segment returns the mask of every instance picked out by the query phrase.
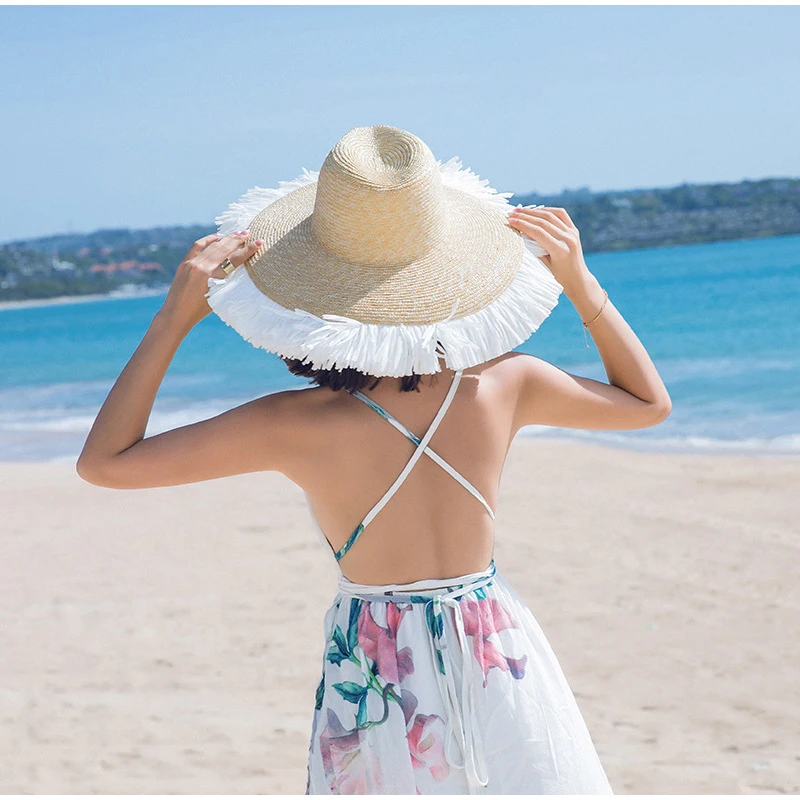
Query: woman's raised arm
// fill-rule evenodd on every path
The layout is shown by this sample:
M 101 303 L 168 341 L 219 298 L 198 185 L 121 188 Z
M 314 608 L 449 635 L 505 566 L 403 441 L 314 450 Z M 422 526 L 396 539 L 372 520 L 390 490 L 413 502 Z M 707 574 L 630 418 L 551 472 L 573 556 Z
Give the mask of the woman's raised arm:
M 141 488 L 186 483 L 250 471 L 278 468 L 287 426 L 278 411 L 287 405 L 285 394 L 270 396 L 251 402 L 208 420 L 179 428 L 145 439 L 145 432 L 158 389 L 179 346 L 194 325 L 210 313 L 206 297 L 209 276 L 226 277 L 219 265 L 228 256 L 235 267 L 244 262 L 259 246 L 258 242 L 247 243 L 247 232 L 239 232 L 222 237 L 215 234 L 196 240 L 179 266 L 162 308 L 157 312 L 142 341 L 116 381 L 100 410 L 77 462 L 77 472 L 85 481 L 110 488 Z M 261 441 L 253 441 L 253 430 L 258 430 Z
M 563 208 L 518 209 L 511 215 L 510 224 L 549 251 L 543 259 L 561 285 L 583 322 L 587 323 L 604 365 L 609 380 L 608 384 L 568 373 L 544 360 L 531 356 L 519 359 L 523 376 L 517 413 L 518 427 L 531 424 L 590 429 L 636 429 L 656 425 L 665 419 L 671 411 L 671 401 L 666 388 L 646 349 L 586 266 L 577 229 Z

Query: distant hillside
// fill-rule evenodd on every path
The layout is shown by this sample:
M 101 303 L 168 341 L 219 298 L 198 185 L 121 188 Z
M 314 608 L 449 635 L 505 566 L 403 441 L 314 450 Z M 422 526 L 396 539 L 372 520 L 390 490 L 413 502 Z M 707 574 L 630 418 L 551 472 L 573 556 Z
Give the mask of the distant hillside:
M 800 233 L 800 179 L 766 179 L 758 181 L 708 185 L 686 184 L 671 188 L 633 190 L 613 192 L 593 193 L 587 189 L 563 192 L 558 195 L 541 195 L 534 193 L 514 197 L 512 202 L 525 205 L 541 203 L 565 208 L 580 231 L 585 252 L 634 249 L 734 239 L 766 237 Z
M 546 195 L 533 193 L 511 197 L 512 204 L 541 204 L 565 207 L 580 231 L 585 253 L 800 233 L 800 179 L 776 178 L 725 184 L 683 184 L 678 187 L 593 193 L 587 188 Z M 215 229 L 214 224 L 133 230 L 113 229 L 81 234 L 66 234 L 12 242 L 0 246 L 0 301 L 100 293 L 121 289 L 133 291 L 167 286 L 191 242 Z
M 215 230 L 213 224 L 136 230 L 122 229 L 102 230 L 86 234 L 66 234 L 10 243 L 0 246 L 0 301 L 105 293 L 117 290 L 136 291 L 167 287 L 179 263 L 194 240 Z

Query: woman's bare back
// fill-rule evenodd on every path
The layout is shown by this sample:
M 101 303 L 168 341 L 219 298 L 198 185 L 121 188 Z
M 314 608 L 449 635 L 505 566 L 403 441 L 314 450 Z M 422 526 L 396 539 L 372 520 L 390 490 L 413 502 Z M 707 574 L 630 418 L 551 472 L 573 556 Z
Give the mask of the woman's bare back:
M 430 457 L 420 458 L 404 483 L 339 563 L 344 575 L 357 583 L 404 583 L 424 578 L 441 578 L 484 570 L 493 556 L 493 519 L 481 503 Z M 334 552 L 339 550 L 359 523 L 395 480 L 414 453 L 416 445 L 369 407 L 346 392 L 311 388 L 297 395 L 304 408 L 307 428 L 304 435 L 315 443 L 313 457 L 305 459 L 292 478 L 306 491 L 313 514 Z M 452 401 L 430 443 L 430 448 L 464 476 L 495 508 L 502 467 L 515 431 L 516 383 L 507 356 L 465 371 Z M 396 380 L 385 379 L 372 391 L 363 392 L 422 439 L 440 407 L 455 374 L 447 369 L 420 382 L 419 392 L 399 392 Z

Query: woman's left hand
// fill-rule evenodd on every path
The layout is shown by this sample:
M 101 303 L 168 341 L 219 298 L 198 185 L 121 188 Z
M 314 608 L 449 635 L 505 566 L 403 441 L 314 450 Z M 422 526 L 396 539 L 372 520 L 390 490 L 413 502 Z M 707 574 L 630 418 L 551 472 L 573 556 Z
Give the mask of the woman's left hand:
M 196 240 L 178 267 L 166 298 L 159 314 L 187 332 L 212 311 L 206 299 L 209 277 L 225 278 L 226 274 L 221 268 L 221 264 L 227 256 L 233 265 L 238 267 L 254 254 L 263 243 L 262 240 L 248 242 L 248 231 L 240 231 L 222 237 L 218 234 L 212 234 Z
M 284 410 L 295 408 L 294 392 L 271 394 L 239 406 L 215 417 L 146 437 L 146 430 L 158 390 L 180 344 L 193 325 L 211 312 L 206 297 L 209 277 L 226 277 L 220 265 L 227 256 L 235 266 L 240 267 L 262 244 L 261 240 L 248 243 L 246 230 L 221 237 L 215 234 L 198 239 L 180 264 L 162 308 L 155 316 L 141 342 L 115 382 L 96 418 L 77 463 L 78 474 L 85 480 L 96 485 L 124 489 L 174 485 L 247 472 L 272 469 L 283 470 L 302 449 L 298 448 L 298 437 L 308 426 L 290 424 L 297 417 Z

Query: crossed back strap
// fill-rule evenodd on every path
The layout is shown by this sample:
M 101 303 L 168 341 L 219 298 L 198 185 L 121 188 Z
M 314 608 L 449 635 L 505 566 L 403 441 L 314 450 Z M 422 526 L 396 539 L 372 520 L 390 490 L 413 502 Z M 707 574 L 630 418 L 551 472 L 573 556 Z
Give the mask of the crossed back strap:
M 352 392 L 354 396 L 372 408 L 416 445 L 416 449 L 398 477 L 350 536 L 340 550 L 335 553 L 336 561 L 340 560 L 349 550 L 364 530 L 375 518 L 399 489 L 424 453 L 453 477 L 484 505 L 491 517 L 494 518 L 494 514 L 488 503 L 478 490 L 455 469 L 428 447 L 429 443 L 442 420 L 454 397 L 464 371 L 459 370 L 455 374 L 447 394 L 434 419 L 422 439 L 418 437 L 383 408 L 360 392 Z

